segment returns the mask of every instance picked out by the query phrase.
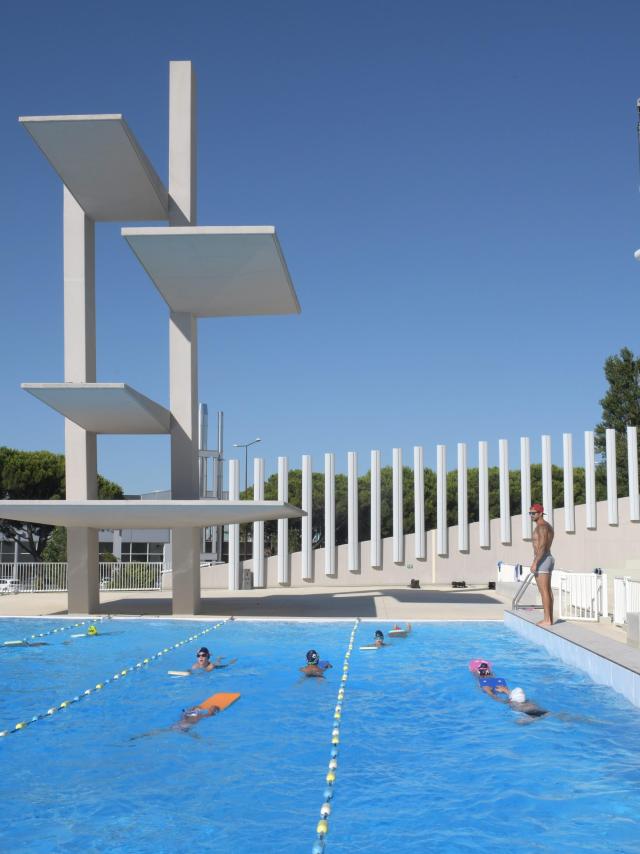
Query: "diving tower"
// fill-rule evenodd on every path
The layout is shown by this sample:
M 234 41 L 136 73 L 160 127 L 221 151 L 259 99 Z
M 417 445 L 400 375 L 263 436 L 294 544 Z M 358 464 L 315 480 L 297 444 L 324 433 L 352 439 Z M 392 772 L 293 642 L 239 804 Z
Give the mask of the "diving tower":
M 172 528 L 173 613 L 198 614 L 200 599 L 200 528 L 206 526 L 300 517 L 304 512 L 282 501 L 231 501 L 199 499 L 197 318 L 300 313 L 300 307 L 274 226 L 197 226 L 196 208 L 196 78 L 190 61 L 172 61 L 169 65 L 169 145 L 168 188 L 164 184 L 121 114 L 23 117 L 19 119 L 63 183 L 64 301 L 64 382 L 23 382 L 22 388 L 65 417 L 66 501 L 0 501 L 0 517 L 67 526 L 69 613 L 92 613 L 99 605 L 98 528 Z M 169 225 L 122 228 L 121 233 L 169 308 L 169 404 L 166 408 L 125 383 L 96 382 L 95 222 L 163 222 Z M 97 501 L 97 438 L 99 434 L 165 434 L 171 437 L 171 501 Z

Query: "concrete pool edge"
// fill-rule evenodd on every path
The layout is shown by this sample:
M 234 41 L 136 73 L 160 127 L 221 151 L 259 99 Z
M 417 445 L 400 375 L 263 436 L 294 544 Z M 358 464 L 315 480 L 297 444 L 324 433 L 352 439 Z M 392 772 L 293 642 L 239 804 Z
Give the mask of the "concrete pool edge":
M 636 707 L 640 708 L 640 650 L 630 647 L 608 638 L 599 636 L 575 623 L 561 622 L 549 628 L 537 627 L 536 622 L 541 617 L 539 613 L 506 610 L 504 614 L 504 625 L 525 639 L 544 647 L 550 654 L 566 663 L 583 671 L 596 683 L 609 687 L 621 694 Z

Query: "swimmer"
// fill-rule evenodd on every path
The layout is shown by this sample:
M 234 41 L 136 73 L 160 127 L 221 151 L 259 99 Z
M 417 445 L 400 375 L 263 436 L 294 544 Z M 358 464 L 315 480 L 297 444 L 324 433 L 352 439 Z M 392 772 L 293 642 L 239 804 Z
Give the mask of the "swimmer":
M 384 640 L 384 633 L 380 630 L 376 630 L 374 636 L 374 645 L 379 648 L 380 647 L 387 646 L 390 644 L 386 644 Z
M 406 623 L 404 629 L 397 624 L 396 623 L 390 631 L 389 630 L 389 635 L 395 637 L 406 637 L 412 632 L 412 627 L 410 623 Z
M 180 719 L 169 726 L 157 728 L 149 732 L 136 736 L 131 737 L 130 741 L 142 738 L 156 735 L 160 733 L 173 731 L 187 733 L 198 739 L 197 733 L 191 733 L 192 728 L 204 718 L 218 714 L 221 710 L 217 705 L 207 709 L 194 706 L 183 709 Z
M 481 662 L 478 667 L 477 672 L 478 683 L 482 690 L 492 698 L 501 702 L 507 702 L 501 695 L 509 695 L 509 689 L 504 679 L 494 676 L 488 662 Z
M 327 661 L 321 661 L 317 652 L 313 648 L 307 652 L 306 656 L 307 664 L 299 669 L 306 677 L 315 677 L 324 678 L 324 672 L 333 666 Z
M 522 688 L 518 687 L 509 692 L 507 703 L 514 711 L 521 713 L 526 717 L 517 719 L 517 723 L 522 724 L 531 723 L 533 719 L 543 717 L 549 714 L 548 710 L 544 710 L 535 703 L 527 700 L 525 693 Z
M 210 653 L 207 647 L 201 647 L 197 653 L 197 661 L 192 666 L 191 670 L 196 670 L 201 669 L 209 672 L 215 669 L 219 669 L 227 667 L 233 664 L 237 661 L 237 657 L 233 659 L 226 664 L 221 663 L 224 657 L 219 656 L 213 663 L 210 659 Z

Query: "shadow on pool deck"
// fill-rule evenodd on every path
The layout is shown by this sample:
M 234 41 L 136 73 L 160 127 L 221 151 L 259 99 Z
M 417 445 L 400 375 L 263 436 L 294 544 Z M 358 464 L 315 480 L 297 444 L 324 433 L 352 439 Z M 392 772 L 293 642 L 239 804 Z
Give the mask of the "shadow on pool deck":
M 392 619 L 446 619 L 450 617 L 448 606 L 454 606 L 456 613 L 473 607 L 474 614 L 469 613 L 469 618 L 478 619 L 488 606 L 493 606 L 486 619 L 501 619 L 505 601 L 487 592 L 472 590 L 414 590 L 399 588 L 356 589 L 348 588 L 319 593 L 296 589 L 285 592 L 275 591 L 247 591 L 240 594 L 223 591 L 202 597 L 200 616 L 291 617 L 316 618 L 377 618 L 383 616 Z M 153 614 L 165 616 L 171 615 L 171 599 L 131 598 L 125 595 L 100 605 L 100 614 Z M 459 613 L 456 619 L 464 619 Z

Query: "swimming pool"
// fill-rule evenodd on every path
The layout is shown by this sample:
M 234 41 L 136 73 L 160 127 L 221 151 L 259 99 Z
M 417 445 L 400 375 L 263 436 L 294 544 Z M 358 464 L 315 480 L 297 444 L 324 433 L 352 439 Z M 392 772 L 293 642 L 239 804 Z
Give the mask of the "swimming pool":
M 179 852 L 194 849 L 243 852 L 312 852 L 330 754 L 334 708 L 353 621 L 331 623 L 235 621 L 171 651 L 73 705 L 0 740 L 2 757 L 0 847 L 14 851 Z M 499 623 L 426 623 L 415 625 L 412 636 L 376 653 L 358 650 L 382 624 L 365 622 L 358 627 L 343 704 L 337 775 L 325 851 L 420 854 L 426 851 L 467 852 L 483 847 L 524 852 L 637 851 L 640 834 L 640 714 L 626 700 L 531 646 Z M 71 638 L 83 628 L 47 636 L 48 646 L 0 648 L 0 730 L 32 717 L 214 624 L 197 621 L 115 620 L 100 623 L 98 637 Z M 486 655 L 511 686 L 521 685 L 542 706 L 558 713 L 527 726 L 515 726 L 516 714 L 480 693 L 467 669 L 468 660 Z M 218 716 L 200 722 L 191 735 L 165 729 L 149 737 L 133 738 L 175 722 L 183 709 L 218 691 L 240 691 L 241 700 Z M 181 679 L 168 677 L 167 670 L 188 668 L 202 643 L 216 655 L 239 657 L 233 668 Z M 57 620 L 1 620 L 0 642 L 61 625 Z M 300 679 L 297 670 L 310 646 L 335 665 L 324 680 Z

